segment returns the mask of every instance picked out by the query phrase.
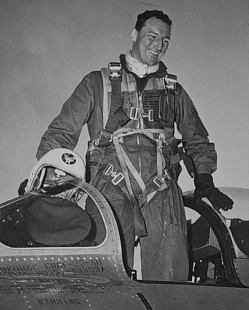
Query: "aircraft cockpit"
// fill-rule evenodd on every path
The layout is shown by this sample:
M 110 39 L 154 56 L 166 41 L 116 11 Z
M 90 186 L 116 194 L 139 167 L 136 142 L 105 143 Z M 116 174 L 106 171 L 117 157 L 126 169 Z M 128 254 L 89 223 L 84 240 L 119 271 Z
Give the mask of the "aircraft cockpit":
M 86 188 L 87 184 L 71 181 L 63 184 L 62 189 L 56 188 L 57 194 L 53 195 L 42 192 L 33 192 L 17 198 L 5 206 L 1 208 L 0 223 L 0 242 L 5 245 L 10 247 L 17 248 L 56 247 L 93 247 L 99 245 L 94 241 L 93 234 L 93 226 L 90 217 L 84 209 L 84 202 L 78 204 L 74 202 L 61 197 L 60 193 L 65 192 L 65 188 L 69 191 L 74 191 L 84 199 L 85 193 L 82 188 Z M 107 231 L 103 236 L 103 241 L 106 237 Z M 51 190 L 47 188 L 47 193 Z M 94 197 L 96 198 L 95 192 Z
M 98 195 L 93 187 L 89 187 L 84 181 L 85 177 L 85 165 L 83 159 L 76 153 L 70 150 L 59 148 L 50 151 L 46 154 L 34 165 L 29 174 L 28 179 L 23 182 L 19 191 L 20 197 L 15 200 L 11 203 L 7 203 L 7 207 L 3 206 L 1 210 L 0 241 L 4 244 L 15 248 L 38 247 L 59 247 L 80 246 L 84 247 L 97 245 L 94 239 L 94 226 L 89 216 L 85 210 L 85 198 L 95 205 L 94 200 Z M 102 242 L 107 234 L 106 226 L 102 220 Z
M 84 164 L 77 165 L 73 168 L 74 164 L 79 163 L 73 152 L 62 149 L 53 150 L 55 158 L 46 158 L 41 161 L 32 169 L 27 182 L 25 194 L 4 203 L 0 204 L 0 259 L 5 269 L 0 270 L 4 274 L 9 275 L 9 259 L 14 264 L 23 265 L 22 258 L 39 260 L 39 267 L 37 271 L 52 275 L 54 271 L 48 271 L 46 265 L 40 263 L 41 259 L 63 261 L 70 259 L 77 262 L 72 265 L 64 263 L 63 272 L 84 275 L 90 272 L 99 271 L 94 275 L 115 279 L 129 279 L 123 264 L 121 245 L 118 228 L 114 215 L 107 201 L 93 186 L 85 182 L 81 176 L 78 177 L 78 171 L 84 171 Z M 219 286 L 249 286 L 249 245 L 248 230 L 249 221 L 244 221 L 234 216 L 230 219 L 225 217 L 228 213 L 223 214 L 215 210 L 211 205 L 204 201 L 197 205 L 191 192 L 187 192 L 183 196 L 187 216 L 188 232 L 189 266 L 189 283 Z M 95 238 L 96 226 L 84 208 L 89 201 L 97 206 L 102 227 L 102 238 L 100 242 L 96 242 Z M 92 256 L 97 260 L 101 259 L 102 268 L 86 269 L 87 264 L 92 267 Z M 133 280 L 137 280 L 136 276 L 136 269 L 133 274 Z M 58 164 L 58 155 L 62 162 Z M 60 269 L 55 272 L 62 272 Z M 19 257 L 17 262 L 15 257 Z M 143 281 L 147 279 L 137 279 Z
M 87 183 L 71 180 L 56 188 L 56 195 L 51 195 L 51 188 L 47 188 L 47 192 L 31 192 L 5 203 L 1 204 L 0 223 L 0 254 L 22 253 L 27 255 L 46 250 L 47 253 L 52 252 L 60 254 L 69 253 L 72 248 L 75 253 L 117 253 L 121 254 L 121 248 L 118 230 L 110 207 L 104 198 L 94 187 Z M 206 202 L 196 205 L 191 192 L 184 195 L 184 201 L 186 210 L 188 227 L 188 242 L 190 267 L 189 282 L 218 285 L 249 285 L 249 264 L 248 237 L 249 222 L 238 218 L 226 219 L 221 213 L 216 211 Z M 103 220 L 103 225 L 106 229 L 102 244 L 96 243 L 94 239 L 94 226 L 84 208 L 87 198 L 95 201 Z M 77 204 L 61 198 L 58 194 L 66 189 L 74 189 L 81 198 Z

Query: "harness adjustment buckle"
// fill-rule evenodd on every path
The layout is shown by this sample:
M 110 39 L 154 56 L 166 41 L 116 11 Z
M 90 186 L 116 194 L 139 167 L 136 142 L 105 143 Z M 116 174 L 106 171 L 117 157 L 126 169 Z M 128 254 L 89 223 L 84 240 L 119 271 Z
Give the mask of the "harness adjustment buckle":
M 108 164 L 106 168 L 104 170 L 104 174 L 108 176 L 108 175 L 113 174 L 113 168 L 114 168 L 112 164 Z
M 142 114 L 143 119 L 144 118 L 148 118 L 148 121 L 154 121 L 154 115 L 153 110 L 149 110 L 147 114 Z
M 112 180 L 111 183 L 112 181 L 113 185 L 116 185 L 121 182 L 124 178 L 124 176 L 121 172 L 117 174 L 116 175 L 114 171 L 114 175 L 115 175 Z
M 139 120 L 139 109 L 136 107 L 131 107 L 130 114 L 130 116 L 129 116 L 131 120 Z
M 153 182 L 156 186 L 160 188 L 165 181 L 165 179 L 164 178 L 157 175 L 153 180 Z
M 114 170 L 114 166 L 112 164 L 108 164 L 104 171 L 104 174 L 108 176 L 109 175 L 113 176 L 112 177 L 112 181 L 110 181 L 114 184 L 112 185 L 118 185 L 124 178 L 124 177 L 123 173 L 119 172 L 121 173 L 116 173 Z
M 168 170 L 169 169 L 165 169 L 164 171 L 164 175 L 165 175 L 164 179 L 167 178 L 168 180 L 172 180 L 172 178 Z
M 122 68 L 121 64 L 117 62 L 111 62 L 108 64 L 109 74 L 109 79 L 112 80 L 117 80 L 121 78 Z
M 169 181 L 173 180 L 172 179 L 170 174 L 168 170 L 169 169 L 164 169 L 163 173 L 164 171 L 164 173 L 162 177 L 161 177 L 157 175 L 153 180 L 154 184 L 160 188 L 163 184 L 163 183 L 167 182 L 166 179 Z
M 150 121 L 154 121 L 154 115 L 153 110 L 149 110 L 148 113 L 148 120 Z

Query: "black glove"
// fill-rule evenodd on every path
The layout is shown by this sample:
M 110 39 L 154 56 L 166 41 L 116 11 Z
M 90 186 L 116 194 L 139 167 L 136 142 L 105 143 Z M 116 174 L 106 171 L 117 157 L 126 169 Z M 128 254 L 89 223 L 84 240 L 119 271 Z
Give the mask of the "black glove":
M 19 196 L 24 195 L 26 186 L 27 186 L 28 180 L 29 179 L 25 179 L 20 185 L 18 189 L 18 192 Z
M 194 197 L 197 203 L 198 203 L 202 200 L 201 199 L 205 197 L 209 200 L 213 207 L 217 210 L 222 209 L 226 211 L 233 208 L 233 204 L 234 204 L 233 200 L 223 193 L 217 188 L 214 185 L 212 176 L 210 174 L 202 173 L 204 174 L 199 174 L 195 179 L 194 183 L 196 188 L 194 193 Z

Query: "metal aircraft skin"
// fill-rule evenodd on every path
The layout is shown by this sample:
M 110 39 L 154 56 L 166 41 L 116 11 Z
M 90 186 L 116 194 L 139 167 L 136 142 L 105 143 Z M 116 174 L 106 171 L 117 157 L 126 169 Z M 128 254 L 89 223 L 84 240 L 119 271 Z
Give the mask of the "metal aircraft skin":
M 104 241 L 98 245 L 66 247 L 34 247 L 30 246 L 22 247 L 8 245 L 4 234 L 6 227 L 18 226 L 20 221 L 19 215 L 29 205 L 45 195 L 38 192 L 30 192 L 4 203 L 0 204 L 0 309 L 7 310 L 28 310 L 33 309 L 42 310 L 71 310 L 121 310 L 126 309 L 145 310 L 172 310 L 187 309 L 196 310 L 217 309 L 221 310 L 232 309 L 249 310 L 249 258 L 238 249 L 225 219 L 226 214 L 217 212 L 206 202 L 196 205 L 194 201 L 192 192 L 186 193 L 184 197 L 185 206 L 192 210 L 197 210 L 208 222 L 211 218 L 211 231 L 207 242 L 198 248 L 192 247 L 192 262 L 193 271 L 188 282 L 168 282 L 135 280 L 128 277 L 123 266 L 121 246 L 117 224 L 110 207 L 104 198 L 94 187 L 87 183 L 81 182 L 74 185 L 86 193 L 95 202 L 99 209 L 106 227 L 106 236 Z M 216 265 L 215 276 L 209 266 L 207 278 L 199 284 L 203 274 L 199 277 L 196 266 L 206 260 L 207 265 Z M 217 267 L 217 256 L 221 264 Z M 249 194 L 244 195 L 248 202 Z M 234 213 L 237 206 L 235 200 Z

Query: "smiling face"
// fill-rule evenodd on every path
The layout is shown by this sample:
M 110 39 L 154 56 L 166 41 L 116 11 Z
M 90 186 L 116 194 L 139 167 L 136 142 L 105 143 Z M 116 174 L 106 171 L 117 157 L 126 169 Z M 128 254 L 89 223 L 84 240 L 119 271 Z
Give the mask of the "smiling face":
M 154 17 L 147 20 L 139 32 L 134 28 L 131 33 L 131 39 L 133 40 L 133 44 L 131 54 L 131 56 L 140 62 L 147 65 L 152 66 L 157 64 L 162 57 L 167 51 L 171 34 L 171 26 L 159 19 Z

